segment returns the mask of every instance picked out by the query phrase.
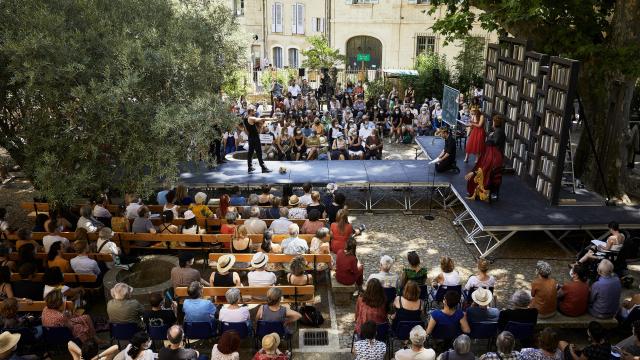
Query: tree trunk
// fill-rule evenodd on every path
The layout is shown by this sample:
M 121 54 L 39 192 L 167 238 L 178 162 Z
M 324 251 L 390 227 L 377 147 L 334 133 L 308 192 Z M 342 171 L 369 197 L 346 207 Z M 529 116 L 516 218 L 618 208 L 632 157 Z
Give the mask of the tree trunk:
M 582 119 L 584 126 L 574 160 L 576 174 L 586 186 L 606 196 L 619 196 L 625 193 L 626 180 L 628 175 L 626 166 L 627 162 L 623 132 L 629 125 L 630 106 L 637 77 L 619 70 L 621 64 L 612 67 L 611 60 L 602 55 L 585 60 L 581 69 L 579 91 L 586 118 Z M 640 40 L 640 25 L 638 21 L 640 10 L 639 0 L 618 0 L 612 20 L 612 32 L 607 38 L 608 47 L 614 49 L 628 48 L 637 45 Z M 590 141 L 587 126 L 590 128 L 593 142 Z M 597 169 L 600 163 L 601 172 Z

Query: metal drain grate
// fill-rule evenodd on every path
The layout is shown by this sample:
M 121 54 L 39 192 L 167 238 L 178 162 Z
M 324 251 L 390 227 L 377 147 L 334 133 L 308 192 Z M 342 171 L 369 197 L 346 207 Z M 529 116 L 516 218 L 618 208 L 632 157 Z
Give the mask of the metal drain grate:
M 304 331 L 303 342 L 304 346 L 329 346 L 328 331 L 324 330 L 320 330 L 318 331 Z

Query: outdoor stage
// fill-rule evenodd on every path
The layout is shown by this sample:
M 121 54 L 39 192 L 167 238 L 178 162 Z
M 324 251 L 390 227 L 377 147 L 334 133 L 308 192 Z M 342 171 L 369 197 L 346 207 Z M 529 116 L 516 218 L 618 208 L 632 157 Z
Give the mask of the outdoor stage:
M 582 190 L 579 194 L 568 194 L 576 200 L 573 206 L 549 206 L 543 197 L 525 184 L 518 176 L 504 175 L 499 200 L 492 203 L 468 200 L 464 175 L 474 166 L 458 160 L 460 174 L 451 173 L 439 174 L 434 172 L 434 166 L 426 160 L 317 161 L 271 161 L 266 163 L 274 172 L 267 174 L 257 173 L 247 174 L 247 161 L 231 161 L 213 170 L 184 169 L 181 175 L 182 181 L 193 187 L 217 188 L 235 186 L 248 187 L 266 184 L 287 184 L 298 185 L 308 182 L 318 186 L 333 182 L 344 188 L 357 188 L 363 191 L 359 201 L 364 211 L 392 210 L 378 207 L 392 188 L 402 192 L 402 200 L 393 199 L 407 212 L 419 210 L 422 214 L 427 208 L 415 206 L 419 202 L 433 194 L 433 202 L 453 212 L 455 216 L 454 225 L 460 225 L 466 235 L 465 241 L 475 246 L 482 257 L 488 256 L 518 232 L 529 231 L 543 232 L 567 252 L 571 252 L 562 242 L 563 238 L 574 231 L 586 231 L 593 239 L 606 235 L 608 221 L 616 220 L 625 229 L 640 229 L 640 207 L 606 206 L 597 195 Z M 419 137 L 415 140 L 428 158 L 436 158 L 443 146 L 443 139 L 430 137 Z M 280 166 L 288 169 L 284 175 L 278 172 Z M 462 149 L 457 158 L 462 159 Z

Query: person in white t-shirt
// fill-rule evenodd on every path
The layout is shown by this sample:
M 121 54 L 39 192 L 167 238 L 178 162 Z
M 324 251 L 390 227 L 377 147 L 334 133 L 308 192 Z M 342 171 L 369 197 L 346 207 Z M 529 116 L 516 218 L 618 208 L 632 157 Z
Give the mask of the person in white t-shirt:
M 254 254 L 251 262 L 251 266 L 255 269 L 247 274 L 248 282 L 249 286 L 271 286 L 275 284 L 277 280 L 277 278 L 275 274 L 266 270 L 266 266 L 269 262 L 269 258 L 267 254 L 260 252 Z
M 143 205 L 141 199 L 135 199 L 130 202 L 127 206 L 125 210 L 125 216 L 129 219 L 134 219 L 138 217 L 138 209 Z M 135 195 L 130 197 L 135 198 Z
M 43 242 L 44 250 L 48 253 L 50 249 L 52 244 L 58 241 L 62 243 L 62 247 L 63 251 L 70 247 L 70 243 L 68 239 L 59 235 L 57 221 L 50 221 L 47 225 L 47 231 L 50 233 L 43 237 Z
M 293 80 L 291 80 L 288 87 L 288 91 L 294 98 L 298 96 L 301 92 L 301 89 L 299 85 Z
M 250 321 L 250 313 L 248 307 L 237 305 L 241 299 L 240 289 L 236 288 L 231 288 L 225 292 L 225 297 L 229 305 L 221 307 L 219 313 L 219 321 L 224 322 L 233 322 L 233 323 Z M 252 328 L 248 322 L 249 328 Z
M 97 242 L 97 252 L 105 254 L 111 254 L 114 259 L 121 254 L 121 252 L 117 245 L 111 240 L 114 234 L 111 228 L 106 227 L 99 230 L 99 236 Z M 114 261 L 110 262 L 105 262 L 106 266 L 110 269 L 114 266 Z
M 411 347 L 407 349 L 403 349 L 399 350 L 395 353 L 395 360 L 436 360 L 436 352 L 432 349 L 428 349 L 423 346 L 425 341 L 427 337 L 426 331 L 420 325 L 416 325 L 410 332 Z
M 312 185 L 309 183 L 304 183 L 303 186 L 304 195 L 302 195 L 299 199 L 299 206 L 305 208 L 313 202 L 311 198 Z

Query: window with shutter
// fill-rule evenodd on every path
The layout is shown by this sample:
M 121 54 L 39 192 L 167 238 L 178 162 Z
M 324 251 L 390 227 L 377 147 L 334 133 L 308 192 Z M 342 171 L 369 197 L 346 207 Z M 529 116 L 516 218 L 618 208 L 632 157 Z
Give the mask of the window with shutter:
M 272 4 L 272 23 L 271 30 L 272 32 L 276 32 L 276 4 Z
M 273 63 L 272 65 L 276 68 L 281 68 L 283 67 L 282 48 L 280 47 L 274 47 L 273 50 Z
M 283 4 L 281 3 L 274 3 L 272 7 L 273 18 L 272 31 L 273 32 L 281 33 L 283 28 Z
M 320 30 L 318 31 L 323 32 L 325 31 L 325 20 L 326 19 L 322 18 L 320 20 Z
M 311 24 L 313 33 L 314 32 L 319 32 L 317 25 L 318 19 L 319 18 L 313 17 L 312 16 Z
M 292 31 L 291 29 L 292 34 L 297 34 L 297 18 L 298 14 L 297 9 L 297 4 L 294 3 L 292 6 L 292 18 L 291 16 L 292 22 Z
M 299 66 L 299 56 L 298 49 L 294 48 L 290 48 L 288 51 L 288 64 L 290 68 L 298 68 Z
M 304 30 L 305 24 L 304 5 L 302 4 L 297 4 L 297 34 L 304 34 L 305 32 L 305 28 Z

